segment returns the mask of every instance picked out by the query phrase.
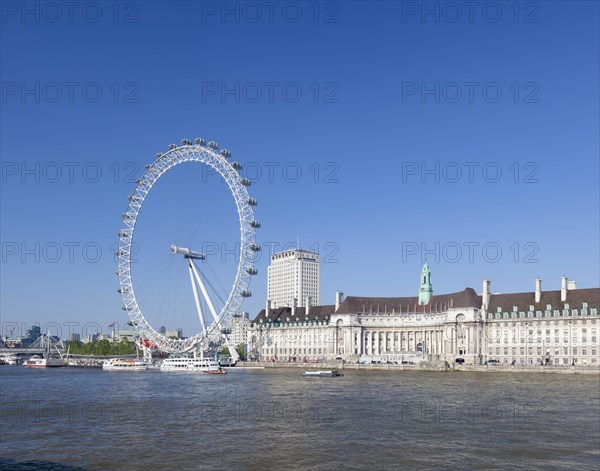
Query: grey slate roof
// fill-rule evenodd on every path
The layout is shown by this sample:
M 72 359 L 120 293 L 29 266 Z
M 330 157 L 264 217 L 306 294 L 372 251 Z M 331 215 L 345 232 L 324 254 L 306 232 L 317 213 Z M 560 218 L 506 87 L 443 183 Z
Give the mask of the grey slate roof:
M 470 307 L 481 308 L 481 299 L 472 288 L 467 287 L 463 291 L 447 294 L 436 295 L 435 292 L 428 304 L 424 306 L 418 306 L 418 296 L 406 297 L 364 297 L 348 296 L 342 303 L 337 313 L 365 314 L 374 313 L 394 313 L 433 312 L 440 312 L 452 307 L 456 308 L 461 307 L 465 308 Z
M 580 289 L 568 290 L 566 301 L 561 301 L 561 290 L 547 291 L 542 291 L 541 298 L 539 303 L 535 303 L 535 292 L 498 294 L 491 294 L 488 312 L 497 312 L 497 308 L 501 307 L 503 312 L 512 312 L 513 306 L 517 306 L 517 310 L 525 312 L 529 311 L 530 304 L 534 306 L 534 311 L 545 311 L 548 304 L 552 305 L 552 310 L 558 309 L 562 311 L 565 303 L 569 304 L 570 309 L 581 309 L 583 302 L 587 302 L 589 309 L 594 308 L 598 308 L 600 303 L 600 288 L 591 288 L 587 289 Z
M 258 324 L 261 320 L 266 323 L 269 319 L 272 322 L 280 321 L 281 322 L 287 322 L 288 317 L 291 321 L 297 319 L 303 321 L 308 318 L 308 320 L 323 320 L 327 317 L 331 316 L 335 311 L 335 305 L 326 305 L 322 306 L 314 306 L 310 307 L 308 316 L 306 316 L 306 311 L 305 307 L 297 307 L 294 318 L 292 320 L 291 307 L 285 307 L 273 309 L 270 309 L 267 317 L 265 309 L 261 310 L 253 322 Z

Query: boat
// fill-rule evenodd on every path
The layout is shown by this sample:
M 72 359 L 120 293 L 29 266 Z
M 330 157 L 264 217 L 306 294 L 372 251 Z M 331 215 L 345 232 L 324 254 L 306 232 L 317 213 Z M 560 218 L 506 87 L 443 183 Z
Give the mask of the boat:
M 320 377 L 336 377 L 343 376 L 343 374 L 338 371 L 334 370 L 322 370 L 320 371 L 306 371 L 303 376 Z
M 35 368 L 58 367 L 66 367 L 66 362 L 63 358 L 51 357 L 53 356 L 46 357 L 39 355 L 34 355 L 24 362 L 23 365 L 24 367 Z
M 104 364 L 100 361 L 96 360 L 79 360 L 71 359 L 73 360 L 68 360 L 67 365 L 68 367 L 85 368 L 102 368 Z
M 219 375 L 226 374 L 226 372 L 223 368 L 223 367 L 220 366 L 217 368 L 216 369 L 211 367 L 210 369 L 203 371 L 204 374 Z
M 224 370 L 216 360 L 207 358 L 181 357 L 174 357 L 170 358 L 166 358 L 162 363 L 160 367 L 160 371 L 198 371 L 209 374 L 225 374 Z
M 115 371 L 135 371 L 146 370 L 149 365 L 146 361 L 140 360 L 110 359 L 104 361 L 102 365 L 102 370 Z
M 11 365 L 19 365 L 20 363 L 20 358 L 16 355 L 12 354 L 14 355 L 6 355 L 2 357 L 0 357 L 0 364 Z
M 51 338 L 49 333 L 45 336 L 40 337 L 44 350 L 44 355 L 33 355 L 23 363 L 23 367 L 34 368 L 59 367 L 64 367 L 67 365 L 67 361 L 58 348 L 54 346 L 58 355 L 57 355 L 51 351 Z

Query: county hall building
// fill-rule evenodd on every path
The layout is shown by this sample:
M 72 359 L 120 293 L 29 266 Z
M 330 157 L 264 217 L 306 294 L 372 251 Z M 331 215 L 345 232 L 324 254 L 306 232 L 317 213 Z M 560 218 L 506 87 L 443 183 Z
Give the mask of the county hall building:
M 421 287 L 417 297 L 344 297 L 341 292 L 336 293 L 336 305 L 313 306 L 306 299 L 301 307 L 294 298 L 291 306 L 272 307 L 269 301 L 247 329 L 246 337 L 248 356 L 252 359 L 275 362 L 332 360 L 339 359 L 354 363 L 387 363 L 416 362 L 422 360 L 445 360 L 450 363 L 457 361 L 469 364 L 484 364 L 490 360 L 502 364 L 533 365 L 600 366 L 600 351 L 598 343 L 600 288 L 580 289 L 563 277 L 560 290 L 543 291 L 541 281 L 536 279 L 534 291 L 520 293 L 492 294 L 490 280 L 484 280 L 481 294 L 470 288 L 454 293 L 437 295 L 433 293 L 430 270 L 426 262 L 421 273 Z

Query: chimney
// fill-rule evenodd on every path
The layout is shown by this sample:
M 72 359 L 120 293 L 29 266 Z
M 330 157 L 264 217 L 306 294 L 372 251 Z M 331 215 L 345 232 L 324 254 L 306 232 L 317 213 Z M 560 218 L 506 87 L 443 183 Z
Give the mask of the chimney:
M 536 278 L 535 285 L 535 303 L 539 303 L 541 299 L 541 287 L 542 281 L 540 278 Z
M 269 318 L 271 306 L 271 300 L 269 299 L 266 300 L 265 313 L 265 318 Z
M 489 306 L 490 296 L 490 289 L 491 281 L 484 278 L 483 283 L 482 304 L 482 310 L 487 311 Z
M 343 300 L 343 294 L 345 294 L 341 291 L 337 291 L 336 294 L 335 310 L 336 312 L 339 308 Z
M 576 290 L 576 280 L 569 280 L 567 285 L 567 289 L 570 290 Z
M 568 280 L 566 276 L 562 276 L 561 281 L 561 302 L 565 302 L 567 298 L 567 292 Z
M 297 299 L 295 296 L 292 301 L 291 312 L 291 317 L 294 318 L 295 318 L 297 305 Z
M 305 306 L 305 316 L 308 317 L 310 309 L 310 297 L 308 296 L 306 297 Z

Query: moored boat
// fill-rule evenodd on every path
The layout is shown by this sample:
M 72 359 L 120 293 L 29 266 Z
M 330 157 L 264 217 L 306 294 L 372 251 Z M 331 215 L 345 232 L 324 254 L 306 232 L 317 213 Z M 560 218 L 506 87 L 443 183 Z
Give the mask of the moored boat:
M 59 358 L 50 356 L 49 357 L 45 357 L 38 355 L 34 355 L 24 362 L 23 365 L 24 367 L 35 368 L 58 367 L 66 367 L 66 362 L 63 358 Z
M 20 363 L 20 358 L 16 355 L 12 354 L 14 355 L 6 355 L 0 358 L 0 364 L 11 365 L 19 365 Z
M 55 352 L 52 351 L 52 341 L 49 333 L 40 337 L 41 344 L 44 351 L 43 355 L 33 355 L 23 363 L 23 367 L 35 368 L 58 367 L 64 367 L 67 365 L 67 361 L 55 344 L 54 346 Z
M 97 360 L 76 360 L 72 359 L 67 362 L 67 366 L 69 367 L 84 368 L 101 368 L 103 367 L 103 363 L 101 361 Z

